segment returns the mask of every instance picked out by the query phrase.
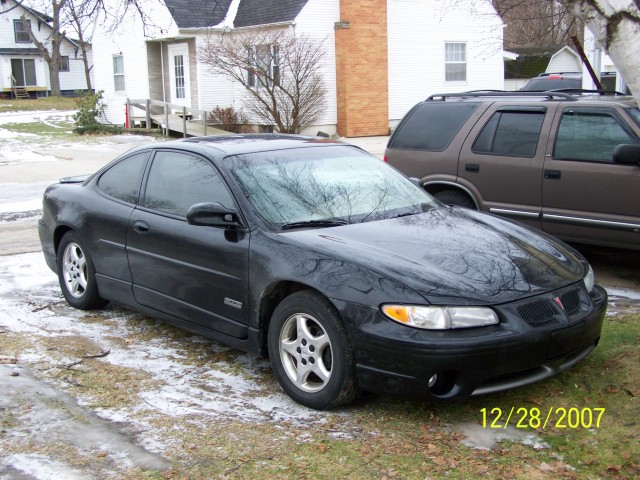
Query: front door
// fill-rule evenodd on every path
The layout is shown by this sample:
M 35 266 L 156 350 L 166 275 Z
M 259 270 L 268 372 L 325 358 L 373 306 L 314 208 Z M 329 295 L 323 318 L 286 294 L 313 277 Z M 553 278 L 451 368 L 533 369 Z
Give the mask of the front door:
M 167 150 L 156 152 L 146 180 L 146 186 L 139 205 L 131 215 L 127 235 L 127 254 L 134 286 L 134 297 L 139 304 L 164 312 L 188 322 L 237 338 L 245 338 L 248 333 L 248 270 L 249 234 L 212 227 L 191 225 L 186 222 L 187 209 L 192 205 L 205 202 L 218 202 L 232 209 L 235 203 L 222 178 L 210 162 L 201 157 L 183 152 Z
M 170 71 L 170 91 L 171 89 L 170 102 L 172 103 L 189 107 L 191 106 L 189 65 L 189 53 L 188 44 L 184 43 L 172 44 L 168 46 L 168 51 Z

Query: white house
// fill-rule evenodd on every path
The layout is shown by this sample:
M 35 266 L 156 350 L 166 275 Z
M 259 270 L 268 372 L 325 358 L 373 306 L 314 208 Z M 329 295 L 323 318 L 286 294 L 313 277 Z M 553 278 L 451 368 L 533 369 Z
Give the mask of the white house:
M 271 28 L 289 29 L 322 40 L 326 49 L 324 73 L 329 100 L 322 120 L 308 131 L 322 130 L 346 136 L 375 135 L 386 134 L 415 103 L 435 93 L 503 88 L 502 30 L 503 23 L 488 0 L 217 0 L 166 0 L 162 2 L 147 0 L 143 8 L 151 21 L 143 24 L 134 9 L 120 12 L 121 23 L 114 34 L 100 21 L 93 38 L 96 90 L 104 90 L 106 121 L 115 124 L 124 124 L 126 98 L 151 99 L 186 105 L 203 110 L 230 106 L 241 110 L 243 106 L 243 87 L 213 72 L 199 61 L 198 51 L 209 36 L 231 35 L 252 29 Z
M 11 0 L 2 0 L 0 7 L 0 94 L 10 95 L 14 86 L 21 87 L 34 95 L 46 95 L 50 90 L 49 69 L 47 64 L 30 38 L 21 20 L 21 16 L 24 14 L 38 40 L 46 44 L 52 30 L 50 23 L 52 19 L 48 16 Z M 64 94 L 87 89 L 85 70 L 81 50 L 77 43 L 70 39 L 65 39 L 61 46 L 61 55 L 59 79 L 62 93 Z

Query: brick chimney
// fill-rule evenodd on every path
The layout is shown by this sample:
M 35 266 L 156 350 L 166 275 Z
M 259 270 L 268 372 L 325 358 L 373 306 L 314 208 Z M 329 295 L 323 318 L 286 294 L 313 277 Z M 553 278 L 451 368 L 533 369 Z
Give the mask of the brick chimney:
M 387 32 L 387 0 L 340 0 L 340 22 L 335 23 L 336 53 L 338 134 L 346 137 L 384 135 L 388 134 L 388 55 Z

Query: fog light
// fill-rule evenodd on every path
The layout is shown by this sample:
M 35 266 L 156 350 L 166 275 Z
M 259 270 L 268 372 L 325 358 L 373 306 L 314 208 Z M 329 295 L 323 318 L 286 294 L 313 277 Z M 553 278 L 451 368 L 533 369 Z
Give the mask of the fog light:
M 432 388 L 436 383 L 438 378 L 438 374 L 435 374 L 429 379 L 428 384 L 428 388 Z

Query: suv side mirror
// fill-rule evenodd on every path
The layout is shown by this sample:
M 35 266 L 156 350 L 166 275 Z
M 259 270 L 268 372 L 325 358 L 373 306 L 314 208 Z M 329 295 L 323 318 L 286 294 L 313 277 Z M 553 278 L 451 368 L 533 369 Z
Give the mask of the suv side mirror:
M 220 227 L 241 227 L 242 223 L 237 211 L 233 209 L 226 208 L 221 204 L 217 202 L 213 203 L 202 203 L 196 204 L 190 207 L 187 213 L 187 222 L 192 225 Z
M 613 162 L 618 164 L 629 165 L 640 165 L 640 144 L 621 144 L 614 148 L 613 155 Z

